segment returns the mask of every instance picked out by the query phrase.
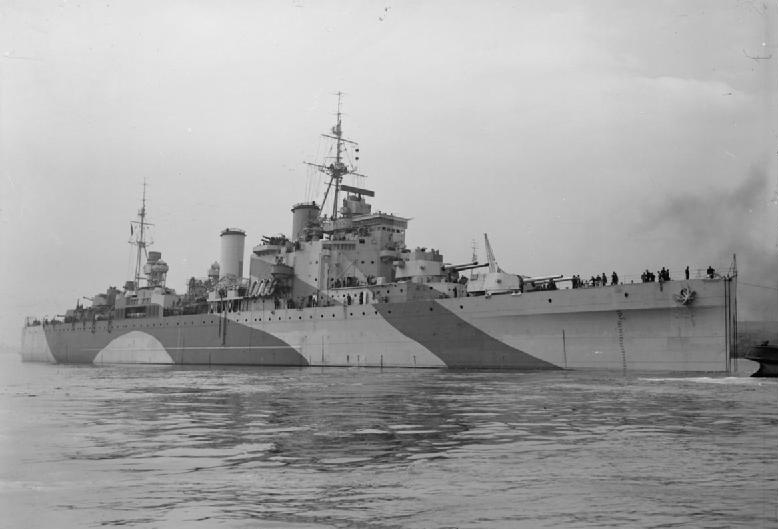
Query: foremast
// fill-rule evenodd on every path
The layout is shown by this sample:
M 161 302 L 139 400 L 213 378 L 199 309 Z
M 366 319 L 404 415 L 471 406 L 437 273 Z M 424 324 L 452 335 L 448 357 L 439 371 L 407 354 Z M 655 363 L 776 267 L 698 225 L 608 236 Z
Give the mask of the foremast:
M 354 164 L 346 163 L 346 145 L 353 146 L 355 155 L 354 162 L 359 162 L 359 146 L 357 142 L 343 138 L 342 129 L 342 92 L 337 92 L 338 100 L 336 125 L 331 128 L 332 134 L 321 134 L 324 137 L 335 140 L 335 159 L 330 165 L 305 162 L 305 163 L 316 168 L 327 176 L 329 180 L 327 186 L 322 203 L 324 207 L 331 190 L 333 191 L 332 200 L 332 220 L 337 219 L 340 190 L 354 190 L 361 191 L 366 194 L 370 192 L 349 186 L 344 186 L 342 182 L 344 176 L 349 175 L 360 177 L 365 177 L 365 175 L 358 173 Z

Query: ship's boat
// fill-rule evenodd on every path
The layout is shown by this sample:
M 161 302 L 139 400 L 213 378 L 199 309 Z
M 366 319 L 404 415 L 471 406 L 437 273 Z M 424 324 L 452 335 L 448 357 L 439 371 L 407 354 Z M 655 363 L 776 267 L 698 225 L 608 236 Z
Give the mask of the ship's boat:
M 323 200 L 298 203 L 292 207 L 292 233 L 261 237 L 250 253 L 248 273 L 244 274 L 244 230 L 229 227 L 221 232 L 221 256 L 204 279 L 190 278 L 186 292 L 180 295 L 165 285 L 168 268 L 159 252 L 148 252 L 144 235 L 147 230 L 145 185 L 142 206 L 133 229 L 137 253 L 135 277 L 120 290 L 112 287 L 95 297 L 91 307 L 80 306 L 53 320 L 29 319 L 22 333 L 22 355 L 25 360 L 70 363 L 130 363 L 319 366 L 500 368 L 521 369 L 604 369 L 620 371 L 727 372 L 734 354 L 736 273 L 676 281 L 646 281 L 639 283 L 599 282 L 594 287 L 576 277 L 554 274 L 535 277 L 507 272 L 500 268 L 485 234 L 486 262 L 446 263 L 439 249 L 406 247 L 407 218 L 374 210 L 367 200 L 376 194 L 360 185 L 361 177 L 351 160 L 358 160 L 358 144 L 343 137 L 339 100 L 336 126 L 325 137 L 334 142 L 334 158 L 308 165 L 325 176 L 327 184 Z M 355 179 L 353 185 L 344 183 L 346 177 Z

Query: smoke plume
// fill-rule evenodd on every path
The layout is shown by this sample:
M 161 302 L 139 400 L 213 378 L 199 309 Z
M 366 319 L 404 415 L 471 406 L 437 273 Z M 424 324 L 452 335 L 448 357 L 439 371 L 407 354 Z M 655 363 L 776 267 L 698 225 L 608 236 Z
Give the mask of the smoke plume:
M 691 244 L 693 252 L 701 257 L 708 256 L 715 257 L 719 263 L 730 263 L 733 254 L 737 254 L 738 274 L 738 307 L 740 319 L 761 321 L 778 320 L 778 229 L 776 192 L 766 170 L 754 165 L 739 185 L 730 190 L 710 189 L 666 197 L 663 204 L 653 208 L 644 218 L 646 222 L 642 230 L 660 230 L 664 233 L 672 233 L 679 244 Z

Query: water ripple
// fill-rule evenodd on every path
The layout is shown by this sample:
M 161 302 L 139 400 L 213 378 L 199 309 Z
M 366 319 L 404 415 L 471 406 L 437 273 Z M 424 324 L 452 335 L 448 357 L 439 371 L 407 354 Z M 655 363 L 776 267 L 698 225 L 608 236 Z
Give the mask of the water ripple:
M 748 527 L 778 523 L 778 384 L 731 377 L 625 377 L 599 373 L 519 373 L 338 369 L 260 369 L 111 366 L 39 366 L 8 363 L 0 393 L 0 500 L 13 526 L 252 527 L 302 528 L 325 527 L 669 527 L 673 526 Z

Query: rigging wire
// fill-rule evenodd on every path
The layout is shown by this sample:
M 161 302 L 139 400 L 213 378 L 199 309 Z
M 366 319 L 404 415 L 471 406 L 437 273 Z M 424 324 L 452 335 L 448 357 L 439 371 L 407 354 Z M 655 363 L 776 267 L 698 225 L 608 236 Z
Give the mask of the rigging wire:
M 132 277 L 133 273 L 134 263 L 135 258 L 134 251 L 131 245 L 128 252 L 127 267 L 126 273 L 125 277 Z
M 751 283 L 740 280 L 738 280 L 738 285 L 745 285 L 753 287 L 769 289 L 778 291 L 778 287 L 771 286 L 767 285 Z

